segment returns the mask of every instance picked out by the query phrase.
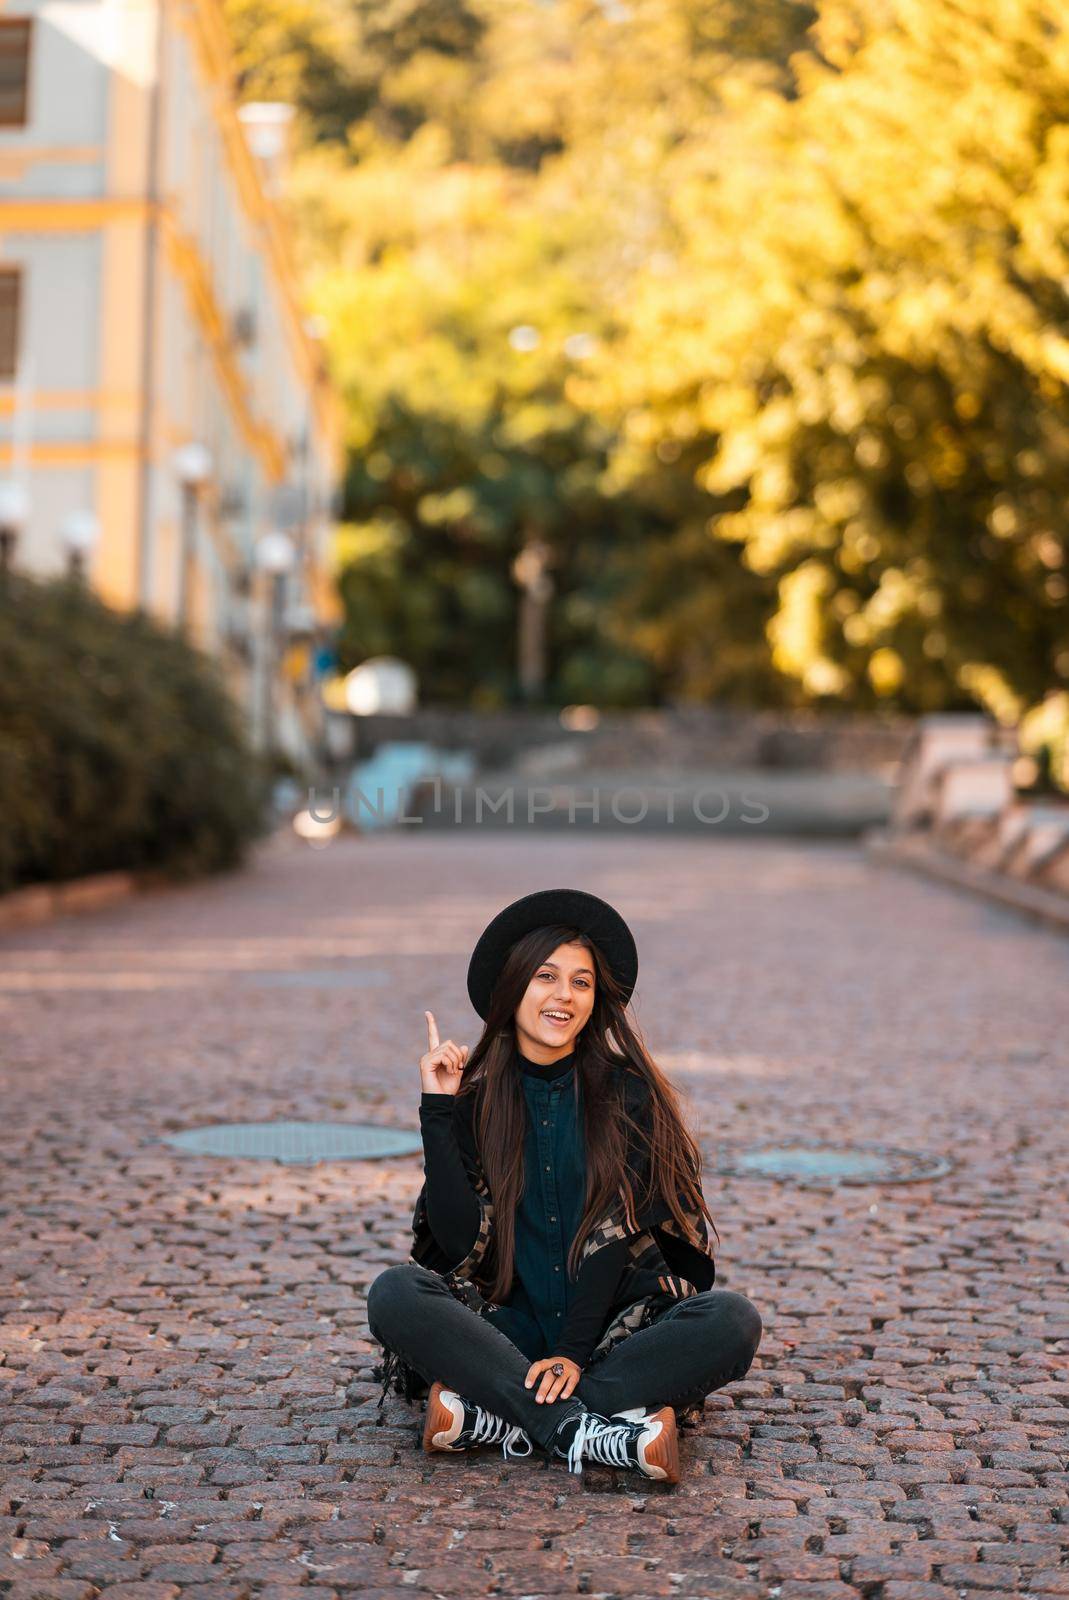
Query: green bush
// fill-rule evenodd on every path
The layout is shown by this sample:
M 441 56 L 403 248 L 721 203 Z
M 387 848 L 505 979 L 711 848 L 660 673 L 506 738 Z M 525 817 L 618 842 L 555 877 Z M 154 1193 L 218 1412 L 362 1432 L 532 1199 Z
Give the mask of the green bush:
M 106 870 L 151 868 L 179 878 L 234 866 L 266 825 L 268 788 L 263 766 L 248 745 L 241 716 L 212 660 L 142 613 L 113 612 L 79 584 L 66 579 L 44 582 L 10 573 L 0 589 L 0 891 L 23 883 L 61 880 Z

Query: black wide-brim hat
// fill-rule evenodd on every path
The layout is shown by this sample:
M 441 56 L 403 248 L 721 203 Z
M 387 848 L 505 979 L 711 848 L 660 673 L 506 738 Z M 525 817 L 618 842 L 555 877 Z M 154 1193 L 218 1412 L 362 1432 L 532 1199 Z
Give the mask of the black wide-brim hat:
M 511 948 L 524 935 L 540 927 L 562 925 L 586 934 L 600 951 L 621 991 L 622 1003 L 628 1002 L 636 984 L 638 960 L 634 938 L 625 920 L 611 905 L 593 894 L 573 889 L 552 889 L 534 892 L 508 905 L 490 922 L 476 943 L 469 965 L 466 986 L 475 1011 L 485 1020 L 489 1010 L 492 993 Z

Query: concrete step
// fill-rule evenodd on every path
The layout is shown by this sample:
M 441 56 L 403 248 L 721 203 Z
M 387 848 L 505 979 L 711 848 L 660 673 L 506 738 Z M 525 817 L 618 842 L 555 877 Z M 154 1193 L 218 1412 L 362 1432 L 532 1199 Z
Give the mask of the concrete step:
M 428 828 L 621 831 L 626 829 L 687 834 L 853 837 L 888 821 L 892 797 L 888 782 L 874 775 L 810 772 L 779 773 L 756 769 L 677 773 L 658 778 L 650 773 L 586 774 L 576 780 L 533 783 L 528 778 L 497 774 L 454 784 L 444 779 L 427 779 L 411 786 L 400 825 Z

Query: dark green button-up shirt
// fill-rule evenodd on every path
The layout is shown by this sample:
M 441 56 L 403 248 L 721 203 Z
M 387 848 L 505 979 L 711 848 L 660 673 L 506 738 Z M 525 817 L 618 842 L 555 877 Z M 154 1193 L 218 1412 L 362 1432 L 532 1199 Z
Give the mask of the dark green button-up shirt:
M 626 1240 L 614 1241 L 585 1258 L 575 1279 L 567 1274 L 567 1255 L 585 1208 L 586 1168 L 582 1097 L 573 1054 L 545 1066 L 517 1055 L 527 1112 L 527 1131 L 524 1148 L 524 1188 L 516 1210 L 513 1283 L 507 1300 L 487 1317 L 531 1360 L 563 1354 L 583 1367 L 601 1336 L 627 1256 Z M 479 1207 L 466 1175 L 453 1122 L 454 1099 L 447 1094 L 423 1093 L 420 1112 L 425 1154 L 426 1197 L 430 1224 L 442 1252 L 454 1262 L 462 1260 L 473 1245 L 479 1221 Z
M 567 1273 L 567 1254 L 585 1207 L 586 1173 L 581 1098 L 576 1079 L 573 1054 L 545 1067 L 518 1056 L 529 1118 L 525 1149 L 525 1187 L 517 1208 L 515 1230 L 515 1280 L 509 1303 L 489 1317 L 532 1360 L 556 1353 L 577 1283 Z

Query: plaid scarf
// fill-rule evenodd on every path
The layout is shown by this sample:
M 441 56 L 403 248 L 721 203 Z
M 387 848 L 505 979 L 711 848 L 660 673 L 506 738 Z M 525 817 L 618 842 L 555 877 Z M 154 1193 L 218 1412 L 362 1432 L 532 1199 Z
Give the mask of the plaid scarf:
M 654 1321 L 673 1303 L 712 1287 L 716 1268 L 705 1217 L 682 1192 L 678 1199 L 689 1228 L 683 1229 L 663 1201 L 638 1213 L 637 1228 L 628 1225 L 623 1194 L 591 1230 L 583 1245 L 581 1260 L 616 1240 L 626 1239 L 628 1256 L 603 1332 L 584 1369 L 589 1370 L 618 1343 Z M 482 1317 L 498 1308 L 488 1297 L 491 1275 L 487 1259 L 494 1237 L 494 1202 L 474 1142 L 474 1094 L 458 1097 L 458 1139 L 466 1169 L 481 1211 L 476 1238 L 466 1258 L 451 1266 L 435 1240 L 428 1222 L 425 1183 L 421 1188 L 413 1213 L 410 1261 L 439 1273 L 452 1294 Z M 372 1372 L 381 1383 L 380 1407 L 391 1389 L 408 1401 L 422 1399 L 430 1387 L 426 1380 L 396 1353 L 383 1345 L 384 1359 Z M 627 1073 L 623 1091 L 628 1114 L 648 1132 L 648 1090 L 637 1074 Z M 642 1175 L 648 1166 L 648 1145 L 631 1143 L 628 1170 Z M 680 1421 L 693 1423 L 702 1406 L 696 1405 L 680 1415 Z

